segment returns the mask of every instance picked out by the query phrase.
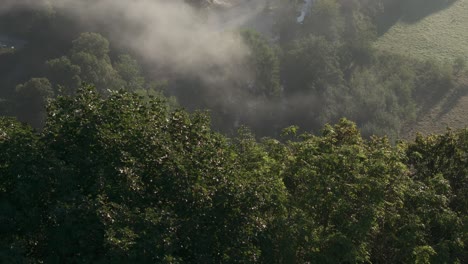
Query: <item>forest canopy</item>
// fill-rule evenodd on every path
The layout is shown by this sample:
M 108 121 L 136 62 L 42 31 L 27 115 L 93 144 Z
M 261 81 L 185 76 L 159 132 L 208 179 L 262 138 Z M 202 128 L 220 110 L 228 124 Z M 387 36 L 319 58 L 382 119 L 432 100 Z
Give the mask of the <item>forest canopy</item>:
M 379 263 L 464 263 L 468 256 L 467 210 L 468 134 L 467 129 L 429 137 L 418 136 L 415 142 L 391 145 L 386 137 L 363 138 L 354 123 L 344 119 L 335 125 L 325 125 L 320 135 L 298 134 L 295 126 L 284 130 L 282 140 L 267 138 L 258 141 L 247 128 L 240 129 L 235 137 L 229 138 L 211 130 L 209 116 L 201 112 L 191 114 L 181 109 L 174 109 L 161 97 L 144 97 L 125 92 L 112 92 L 104 99 L 94 88 L 84 87 L 74 96 L 60 96 L 48 106 L 44 129 L 38 133 L 10 118 L 0 119 L 0 175 L 1 219 L 0 258 L 8 263 L 49 263 L 53 262 L 94 263 L 332 263 L 368 262 Z
M 468 49 L 462 40 L 468 17 L 455 17 L 444 11 L 462 7 L 468 0 L 325 0 L 297 1 L 275 0 L 134 0 L 2 0 L 0 7 L 0 263 L 468 263 L 468 129 L 446 129 L 445 133 L 430 135 L 431 128 L 412 138 L 409 132 L 428 117 L 438 121 L 468 97 Z M 382 44 L 395 27 L 407 28 L 443 13 L 440 28 L 450 30 L 458 44 L 431 57 L 385 49 L 386 45 L 414 45 L 405 39 Z M 450 118 L 461 128 L 467 111 Z M 431 42 L 427 33 L 425 47 Z

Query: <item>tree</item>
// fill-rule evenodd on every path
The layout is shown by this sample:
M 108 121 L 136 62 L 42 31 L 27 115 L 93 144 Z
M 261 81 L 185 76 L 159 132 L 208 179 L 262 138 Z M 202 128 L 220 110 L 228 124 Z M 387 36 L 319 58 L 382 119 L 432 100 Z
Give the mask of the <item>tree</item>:
M 268 238 L 266 234 L 271 227 L 285 197 L 283 182 L 277 173 L 271 173 L 274 162 L 262 163 L 269 155 L 251 138 L 241 138 L 235 143 L 230 143 L 222 136 L 210 130 L 209 118 L 203 113 L 189 114 L 182 110 L 170 111 L 165 102 L 160 99 L 144 99 L 136 95 L 123 92 L 112 92 L 105 100 L 92 88 L 78 90 L 76 97 L 59 97 L 49 106 L 48 119 L 43 130 L 37 137 L 37 144 L 45 147 L 38 153 L 43 153 L 46 163 L 41 162 L 40 156 L 31 158 L 36 174 L 31 180 L 48 178 L 45 194 L 50 198 L 40 212 L 46 215 L 39 229 L 32 233 L 43 239 L 38 246 L 24 245 L 24 250 L 32 253 L 31 257 L 39 261 L 50 262 L 97 262 L 107 260 L 113 262 L 214 262 L 218 263 L 245 262 L 257 262 L 260 257 L 262 244 L 256 238 L 261 234 Z M 12 175 L 20 170 L 12 165 L 18 156 L 7 154 L 3 169 L 12 171 Z M 14 231 L 11 236 L 19 235 L 19 231 Z
M 340 11 L 341 6 L 338 0 L 315 0 L 311 14 L 305 21 L 305 31 L 310 34 L 324 37 L 328 40 L 332 42 L 339 41 L 343 33 L 344 27 L 344 23 L 343 16 Z
M 15 90 L 16 94 L 17 110 L 17 114 L 20 120 L 30 123 L 34 127 L 39 128 L 43 123 L 45 115 L 45 107 L 47 100 L 53 97 L 54 93 L 51 84 L 48 79 L 44 78 L 32 78 L 32 79 L 23 84 L 18 85 Z
M 468 148 L 468 134 L 466 129 L 457 132 L 449 131 L 441 135 L 432 135 L 427 137 L 417 136 L 415 142 L 409 145 L 407 151 L 409 162 L 414 168 L 414 177 L 420 184 L 425 186 L 428 193 L 425 197 L 427 201 L 423 204 L 440 204 L 436 207 L 419 207 L 418 210 L 426 210 L 425 215 L 426 223 L 425 227 L 429 229 L 433 238 L 430 244 L 436 253 L 430 258 L 436 262 L 449 262 L 462 261 L 468 259 L 467 249 L 468 233 L 466 229 L 468 211 L 468 180 L 467 176 L 468 170 L 466 165 L 467 159 L 466 155 Z
M 7 262 L 84 263 L 305 263 L 354 263 L 359 262 L 382 263 L 463 263 L 467 258 L 466 206 L 467 202 L 467 131 L 463 130 L 438 136 L 418 137 L 414 142 L 391 145 L 386 137 L 363 138 L 354 123 L 344 119 L 334 126 L 326 125 L 320 135 L 298 134 L 295 126 L 286 129 L 284 133 L 288 140 L 263 139 L 259 142 L 248 129 L 242 127 L 234 138 L 228 138 L 211 130 L 209 117 L 203 112 L 190 113 L 170 106 L 162 96 L 153 97 L 113 90 L 105 97 L 91 87 L 83 87 L 73 96 L 59 96 L 49 104 L 46 124 L 43 130 L 37 131 L 12 119 L 0 117 L 0 259 Z
M 125 87 L 127 91 L 134 91 L 143 89 L 145 84 L 145 80 L 141 73 L 141 68 L 137 61 L 129 55 L 120 55 L 117 60 L 114 64 L 114 68 L 121 77 L 125 83 Z
M 90 53 L 82 52 L 72 53 L 70 56 L 70 60 L 75 64 L 79 66 L 81 70 L 80 76 L 83 82 L 94 85 L 102 93 L 106 93 L 106 90 L 116 90 L 124 88 L 124 82 L 120 78 L 118 74 L 113 68 L 108 60 L 101 60 L 97 57 Z
M 66 93 L 71 94 L 84 82 L 95 86 L 101 93 L 105 93 L 109 90 L 116 90 L 124 88 L 126 84 L 117 71 L 113 68 L 109 54 L 110 50 L 108 40 L 99 34 L 95 33 L 82 33 L 78 38 L 73 41 L 71 49 L 68 56 L 64 56 L 60 58 L 49 60 L 46 64 L 48 68 L 49 77 L 57 88 L 62 87 Z M 118 63 L 121 67 L 122 71 L 126 78 L 134 78 L 129 86 L 139 84 L 141 76 L 131 76 L 131 69 L 134 65 L 127 65 L 125 71 L 123 64 Z M 135 63 L 131 61 L 126 61 L 126 63 Z
M 318 95 L 324 92 L 328 87 L 338 85 L 343 82 L 343 73 L 341 72 L 338 54 L 335 45 L 322 37 L 309 36 L 296 41 L 288 49 L 285 54 L 284 60 L 282 64 L 283 78 L 285 82 L 286 92 L 291 94 L 312 92 Z
M 363 141 L 355 125 L 347 120 L 343 120 L 334 127 L 326 125 L 321 137 L 307 135 L 303 136 L 304 140 L 290 143 L 292 156 L 289 160 L 284 175 L 284 180 L 290 195 L 290 199 L 288 208 L 291 219 L 293 243 L 296 247 L 295 263 L 309 262 L 324 263 L 367 262 L 371 260 L 372 237 L 379 231 L 379 219 L 384 212 L 392 210 L 386 205 L 398 202 L 396 195 L 400 195 L 401 189 L 407 182 L 407 168 L 402 162 L 404 153 L 400 150 L 392 148 L 385 138 L 376 138 L 368 142 Z
M 1 213 L 0 220 L 0 261 L 10 263 L 32 263 L 37 261 L 37 252 L 45 242 L 41 233 L 42 225 L 47 219 L 47 209 L 49 202 L 49 195 L 51 191 L 48 179 L 44 175 L 42 169 L 46 167 L 47 161 L 38 137 L 30 127 L 10 118 L 0 117 L 0 209 Z
M 257 95 L 268 97 L 279 97 L 281 93 L 279 60 L 276 52 L 262 36 L 253 31 L 247 30 L 242 32 L 243 38 L 251 52 L 249 59 L 248 66 L 254 74 L 251 86 L 252 92 Z
M 80 76 L 81 72 L 81 68 L 77 65 L 72 64 L 69 58 L 65 56 L 59 58 L 50 60 L 46 62 L 46 64 L 48 71 L 48 76 L 51 81 L 55 86 L 55 92 L 58 93 L 60 89 L 67 94 L 74 94 L 81 85 L 81 80 Z
M 102 60 L 110 64 L 109 51 L 110 53 L 109 41 L 101 35 L 97 33 L 86 32 L 79 35 L 80 36 L 72 42 L 71 54 L 75 54 L 83 52 L 84 53 L 90 54 L 97 58 L 98 60 Z

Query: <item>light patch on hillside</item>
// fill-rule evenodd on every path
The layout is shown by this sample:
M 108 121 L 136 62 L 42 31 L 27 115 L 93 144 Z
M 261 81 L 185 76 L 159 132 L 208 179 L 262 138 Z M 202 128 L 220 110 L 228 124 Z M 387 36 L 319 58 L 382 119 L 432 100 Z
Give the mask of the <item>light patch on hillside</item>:
M 458 57 L 463 57 L 468 61 L 468 0 L 459 0 L 450 7 L 433 14 L 415 23 L 407 23 L 400 21 L 387 32 L 376 42 L 375 46 L 379 49 L 415 57 L 422 59 L 435 59 L 441 61 L 452 61 Z

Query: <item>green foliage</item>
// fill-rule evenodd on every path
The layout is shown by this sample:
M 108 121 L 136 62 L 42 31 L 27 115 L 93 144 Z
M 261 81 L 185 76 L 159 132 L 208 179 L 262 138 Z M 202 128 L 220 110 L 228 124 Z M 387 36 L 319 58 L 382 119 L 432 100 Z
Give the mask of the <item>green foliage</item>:
M 81 85 L 81 80 L 80 76 L 81 72 L 81 68 L 77 65 L 72 64 L 69 58 L 64 56 L 59 58 L 50 60 L 46 62 L 48 73 L 49 78 L 55 86 L 56 94 L 62 90 L 66 90 L 62 92 L 69 94 L 74 94 Z
M 138 62 L 129 55 L 120 55 L 116 63 L 114 63 L 114 68 L 124 81 L 126 82 L 125 86 L 127 90 L 132 91 L 143 89 L 145 84 L 145 80 L 141 73 L 141 70 Z
M 443 198 L 440 202 L 446 210 L 434 212 L 432 217 L 438 219 L 431 224 L 436 226 L 434 230 L 439 238 L 433 247 L 445 251 L 455 251 L 460 261 L 468 257 L 467 252 L 468 230 L 466 230 L 468 209 L 467 196 L 467 165 L 468 135 L 465 129 L 458 132 L 449 131 L 444 135 L 424 137 L 418 136 L 414 144 L 410 144 L 408 150 L 409 162 L 413 165 L 416 170 L 414 177 L 430 186 L 432 185 L 437 196 Z M 447 259 L 450 255 L 446 252 L 444 258 L 439 258 L 440 261 L 454 261 L 454 259 Z M 465 226 L 464 230 L 460 233 L 456 233 L 455 228 Z M 459 246 L 463 247 L 465 251 L 460 251 Z
M 15 120 L 2 117 L 0 121 L 0 207 L 1 214 L 0 219 L 0 261 L 7 263 L 32 263 L 37 261 L 35 254 L 38 245 L 44 242 L 41 236 L 41 225 L 46 218 L 50 192 L 48 179 L 40 170 L 47 164 L 44 159 L 45 155 L 36 135 L 29 126 L 20 124 Z
M 75 98 L 59 97 L 49 108 L 48 121 L 38 140 L 46 147 L 48 164 L 35 171 L 48 179 L 50 191 L 44 193 L 52 196 L 45 211 L 50 220 L 42 224 L 39 236 L 47 237 L 47 241 L 42 243 L 33 257 L 46 262 L 86 262 L 108 260 L 112 262 L 217 262 L 256 262 L 260 256 L 258 237 L 267 231 L 280 207 L 285 196 L 282 180 L 277 173 L 273 173 L 274 161 L 263 163 L 269 157 L 253 140 L 243 136 L 235 143 L 230 144 L 223 137 L 209 130 L 209 120 L 202 112 L 191 115 L 181 110 L 170 112 L 161 99 L 144 100 L 136 95 L 119 92 L 113 93 L 104 101 L 93 89 L 81 89 Z M 16 169 L 8 164 L 4 164 L 7 169 Z M 14 162 L 16 156 L 6 156 Z
M 46 62 L 48 76 L 54 85 L 56 90 L 69 94 L 74 94 L 82 82 L 93 85 L 103 94 L 107 93 L 107 90 L 118 90 L 123 88 L 130 91 L 133 91 L 145 89 L 145 80 L 141 73 L 140 67 L 136 60 L 129 55 L 120 55 L 115 62 L 112 63 L 109 53 L 110 53 L 109 41 L 99 34 L 95 33 L 82 33 L 79 37 L 72 42 L 72 47 L 68 56 L 63 56 L 59 58 L 50 60 Z
M 105 99 L 92 88 L 80 88 L 74 97 L 60 96 L 48 106 L 48 121 L 40 134 L 11 119 L 0 118 L 0 205 L 1 215 L 0 258 L 6 262 L 141 263 L 353 263 L 357 262 L 388 263 L 463 263 L 467 258 L 467 157 L 468 135 L 466 131 L 450 132 L 442 136 L 418 137 L 415 142 L 392 146 L 386 138 L 363 139 L 354 123 L 344 119 L 334 126 L 326 125 L 319 137 L 309 134 L 297 135 L 297 126 L 285 130 L 294 136 L 294 140 L 283 143 L 273 139 L 257 140 L 246 127 L 239 130 L 236 137 L 230 139 L 210 130 L 210 119 L 203 113 L 190 114 L 180 109 L 171 110 L 163 97 L 145 97 L 124 92 L 112 92 Z
M 251 50 L 249 65 L 251 67 L 254 74 L 254 80 L 252 86 L 253 92 L 254 94 L 269 97 L 278 97 L 281 95 L 279 59 L 274 49 L 269 44 L 266 39 L 256 32 L 249 30 L 247 30 L 242 32 L 243 39 Z
M 392 141 L 416 120 L 422 117 L 448 95 L 454 95 L 446 102 L 453 102 L 462 94 L 457 85 L 464 79 L 463 52 L 450 53 L 460 59 L 455 64 L 452 58 L 449 64 L 425 60 L 447 55 L 445 51 L 432 53 L 421 61 L 407 55 L 399 56 L 376 50 L 377 35 L 382 32 L 382 21 L 391 26 L 399 19 L 415 21 L 442 8 L 450 7 L 447 12 L 457 9 L 464 0 L 454 2 L 444 1 L 431 1 L 418 11 L 422 1 L 380 0 L 318 0 L 314 2 L 302 25 L 296 22 L 298 8 L 303 7 L 303 1 L 281 1 L 271 4 L 266 13 L 262 13 L 258 18 L 265 25 L 274 25 L 270 38 L 248 30 L 241 31 L 240 35 L 250 50 L 241 66 L 231 75 L 232 71 L 215 67 L 199 67 L 210 70 L 203 72 L 196 71 L 186 75 L 174 71 L 164 63 L 144 63 L 145 67 L 141 67 L 137 60 L 125 54 L 136 50 L 125 50 L 126 45 L 111 45 L 107 39 L 98 33 L 85 32 L 92 30 L 108 35 L 112 32 L 107 25 L 84 26 L 51 5 L 46 8 L 33 8 L 0 15 L 0 26 L 6 34 L 26 40 L 28 45 L 10 54 L 2 54 L 0 77 L 2 89 L 0 96 L 8 102 L 14 102 L 14 87 L 33 76 L 44 76 L 48 78 L 55 94 L 74 94 L 82 83 L 91 84 L 102 94 L 108 94 L 108 90 L 120 90 L 137 91 L 142 94 L 152 94 L 151 82 L 163 77 L 168 83 L 167 93 L 176 96 L 181 105 L 190 109 L 210 108 L 215 126 L 219 131 L 228 131 L 232 134 L 239 125 L 248 124 L 259 135 L 276 136 L 279 128 L 293 124 L 299 125 L 307 130 L 318 131 L 327 122 L 336 122 L 343 116 L 357 122 L 366 137 L 375 134 L 389 136 Z M 464 30 L 463 15 L 449 23 Z M 209 5 L 211 1 L 186 1 L 197 7 Z M 6 113 L 22 117 L 23 113 L 7 109 Z M 40 127 L 43 121 L 30 118 L 36 127 Z M 421 45 L 432 42 L 422 40 L 417 43 Z M 247 24 L 257 24 L 257 17 Z M 397 40 L 389 44 L 408 42 Z M 44 60 L 47 65 L 43 71 Z M 438 28 L 439 23 L 432 23 Z
M 336 48 L 334 44 L 322 37 L 309 36 L 305 38 L 295 41 L 288 50 L 282 63 L 284 79 L 287 88 L 286 92 L 290 93 L 303 92 L 313 92 L 317 94 L 323 93 L 328 87 L 341 84 L 342 80 L 342 73 L 340 69 L 340 63 Z
M 15 101 L 17 115 L 37 128 L 46 125 L 39 132 L 10 118 L 0 118 L 0 262 L 11 263 L 368 263 L 464 263 L 468 261 L 468 182 L 468 132 L 464 130 L 428 137 L 418 136 L 414 142 L 394 144 L 403 128 L 433 106 L 438 99 L 457 86 L 456 79 L 464 76 L 464 62 L 461 58 L 452 65 L 377 52 L 372 48 L 380 15 L 388 16 L 389 6 L 403 4 L 398 1 L 347 0 L 318 0 L 302 25 L 296 24 L 294 3 L 278 12 L 279 48 L 252 30 L 240 33 L 251 51 L 245 64 L 249 77 L 235 83 L 249 83 L 248 99 L 279 105 L 264 107 L 269 116 L 267 128 L 291 123 L 286 112 L 301 110 L 293 119 L 308 131 L 345 116 L 358 123 L 342 120 L 335 125 L 326 125 L 320 135 L 300 134 L 297 125 L 282 130 L 283 142 L 267 138 L 259 140 L 246 128 L 241 128 L 232 139 L 212 131 L 213 124 L 204 112 L 189 113 L 179 108 L 174 98 L 165 99 L 162 89 L 176 87 L 189 103 L 213 100 L 213 87 L 206 87 L 198 77 L 180 77 L 181 83 L 147 83 L 136 60 L 111 48 L 108 40 L 96 33 L 83 33 L 68 46 L 70 40 L 60 42 L 61 49 L 49 54 L 44 78 L 34 78 L 17 86 L 14 98 L 2 93 L 6 106 L 0 111 L 8 112 Z M 31 15 L 0 17 L 0 28 L 18 24 L 14 31 L 31 39 L 41 36 L 38 26 L 53 20 L 54 11 Z M 24 60 L 42 66 L 45 58 L 36 58 L 31 50 L 26 53 L 1 54 L 3 70 Z M 1 78 L 7 84 L 27 80 L 35 71 L 7 72 Z M 219 120 L 226 116 L 226 107 L 219 102 L 222 113 L 213 115 Z M 44 108 L 47 101 L 59 95 L 48 107 L 46 122 Z M 96 86 L 80 88 L 82 81 Z M 370 136 L 374 134 L 387 135 L 390 139 Z M 417 0 L 402 5 L 413 7 Z
M 292 143 L 294 157 L 284 174 L 285 182 L 290 194 L 292 206 L 291 210 L 297 223 L 298 230 L 294 230 L 297 245 L 296 258 L 298 263 L 309 262 L 332 263 L 355 262 L 366 262 L 371 260 L 370 250 L 373 244 L 372 237 L 378 233 L 379 227 L 379 220 L 388 209 L 386 205 L 392 201 L 405 183 L 405 166 L 401 163 L 402 152 L 392 148 L 385 139 L 375 139 L 369 142 L 363 142 L 355 126 L 348 121 L 344 120 L 334 127 L 328 126 L 324 129 L 322 137 L 309 137 L 302 142 Z
M 18 116 L 20 120 L 27 122 L 31 124 L 35 127 L 40 127 L 41 123 L 42 123 L 44 118 L 46 101 L 54 96 L 54 93 L 51 84 L 47 78 L 32 78 L 32 79 L 23 84 L 18 85 L 15 90 L 16 94 L 17 110 Z
M 344 27 L 344 21 L 342 15 L 340 11 L 340 5 L 338 0 L 315 0 L 314 6 L 309 17 L 304 23 L 306 27 L 308 32 L 318 36 L 324 36 L 327 40 L 334 41 L 339 39 L 343 33 Z
M 109 54 L 110 50 L 109 45 L 109 41 L 99 34 L 95 33 L 88 32 L 82 33 L 79 37 L 72 42 L 73 46 L 70 54 L 85 53 L 89 54 L 95 57 L 99 60 L 103 60 L 107 62 L 110 62 Z
M 81 74 L 80 76 L 83 82 L 95 85 L 101 93 L 105 93 L 107 89 L 113 90 L 117 90 L 123 88 L 123 82 L 118 75 L 119 74 L 115 71 L 110 63 L 109 58 L 105 59 L 100 59 L 91 53 L 81 51 L 79 52 L 71 54 L 70 59 L 75 65 L 78 65 L 81 70 Z
M 446 93 L 455 87 L 455 85 L 452 66 L 448 65 L 444 65 L 438 64 L 433 61 L 428 61 L 423 63 L 419 69 L 419 74 L 415 90 L 415 96 L 419 101 L 421 105 L 427 107 L 428 105 L 431 106 L 437 98 L 440 98 Z

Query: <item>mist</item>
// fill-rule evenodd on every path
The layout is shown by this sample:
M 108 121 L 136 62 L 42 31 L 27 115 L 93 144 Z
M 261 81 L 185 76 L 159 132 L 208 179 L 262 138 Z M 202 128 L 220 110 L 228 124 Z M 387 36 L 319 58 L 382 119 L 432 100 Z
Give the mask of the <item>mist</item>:
M 259 135 L 275 135 L 282 128 L 296 123 L 307 128 L 318 126 L 316 113 L 320 113 L 324 104 L 314 92 L 305 91 L 296 94 L 290 93 L 274 99 L 254 95 L 251 91 L 255 83 L 255 75 L 248 66 L 250 50 L 238 32 L 241 27 L 256 27 L 252 23 L 262 24 L 262 35 L 275 38 L 268 28 L 273 24 L 263 12 L 268 0 L 215 0 L 206 8 L 196 8 L 182 0 L 56 0 L 23 1 L 7 0 L 7 4 L 2 6 L 3 12 L 17 8 L 48 8 L 77 22 L 88 30 L 105 33 L 112 46 L 128 50 L 144 61 L 145 69 L 152 79 L 165 78 L 166 73 L 171 81 L 169 95 L 175 95 L 179 103 L 190 110 L 201 109 L 209 109 L 213 111 L 213 121 L 214 127 L 228 133 L 234 132 L 237 127 L 245 125 L 251 128 Z M 312 2 L 306 2 L 299 5 L 303 12 L 301 16 L 303 21 Z M 303 25 L 296 20 L 295 14 L 290 14 L 292 23 Z
M 66 15 L 89 28 L 105 28 L 109 35 L 111 43 L 128 49 L 145 59 L 179 74 L 195 75 L 207 82 L 213 82 L 225 79 L 239 78 L 244 73 L 240 72 L 241 65 L 249 51 L 241 39 L 236 29 L 260 12 L 265 2 L 264 0 L 252 1 L 242 5 L 238 5 L 243 1 L 215 1 L 212 8 L 202 10 L 195 8 L 181 0 L 138 0 L 134 1 L 122 0 L 75 1 L 71 0 L 8 0 L 1 3 L 0 12 L 7 12 L 15 8 L 49 8 Z M 211 69 L 217 69 L 217 77 L 207 73 Z
M 184 84 L 175 86 L 169 93 L 176 96 L 181 105 L 191 110 L 200 109 L 209 109 L 216 112 L 213 116 L 214 126 L 228 132 L 241 125 L 247 125 L 262 135 L 270 134 L 273 126 L 276 130 L 301 118 L 293 118 L 305 108 L 297 105 L 309 106 L 316 96 L 303 95 L 298 98 L 284 98 L 279 101 L 254 96 L 248 91 L 254 77 L 252 72 L 246 66 L 250 52 L 239 33 L 239 29 L 245 27 L 256 27 L 255 23 L 259 24 L 262 34 L 271 36 L 269 26 L 274 23 L 263 14 L 267 0 L 213 0 L 208 8 L 197 8 L 182 0 L 84 0 L 80 1 L 68 0 L 8 0 L 0 8 L 0 12 L 7 12 L 14 9 L 27 8 L 44 8 L 65 15 L 85 28 L 98 32 L 104 31 L 112 46 L 129 50 L 143 60 L 153 78 L 163 77 L 167 73 L 184 79 Z

